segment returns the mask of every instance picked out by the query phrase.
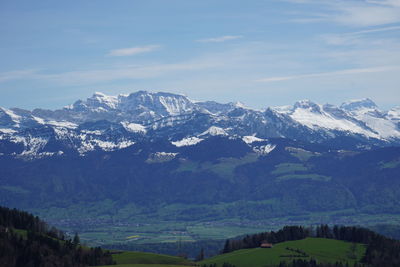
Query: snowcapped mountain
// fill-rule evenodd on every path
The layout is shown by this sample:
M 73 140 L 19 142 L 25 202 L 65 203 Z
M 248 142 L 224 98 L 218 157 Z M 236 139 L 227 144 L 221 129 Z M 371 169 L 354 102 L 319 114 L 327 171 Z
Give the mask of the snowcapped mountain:
M 374 146 L 400 145 L 400 106 L 387 111 L 381 111 L 371 99 L 365 99 L 346 102 L 339 107 L 327 104 L 322 105 L 306 100 L 296 102 L 293 106 L 274 107 L 263 110 L 253 110 L 240 103 L 221 104 L 213 101 L 199 102 L 190 100 L 186 96 L 162 92 L 154 93 L 139 91 L 128 95 L 108 96 L 101 93 L 96 93 L 85 100 L 79 100 L 67 107 L 57 110 L 35 109 L 31 111 L 15 108 L 10 109 L 0 108 L 0 155 L 34 158 L 61 155 L 65 153 L 76 153 L 83 155 L 96 150 L 111 151 L 125 148 L 139 142 L 162 140 L 170 142 L 173 147 L 181 147 L 194 145 L 212 136 L 222 136 L 226 138 L 243 140 L 249 147 L 254 142 L 270 138 L 281 137 L 308 142 L 333 145 L 337 148 L 353 147 L 366 148 Z M 268 144 L 258 150 L 267 152 L 274 147 Z
M 320 105 L 307 100 L 303 100 L 295 103 L 295 105 L 290 109 L 277 109 L 277 111 L 290 117 L 297 122 L 311 129 L 327 131 L 325 132 L 333 134 L 338 131 L 363 135 L 368 138 L 373 138 L 380 139 L 379 134 L 371 128 L 366 125 L 364 121 L 357 119 L 352 113 L 352 111 L 346 112 L 346 109 L 336 107 L 328 104 L 324 105 Z
M 377 133 L 380 138 L 390 139 L 391 138 L 400 138 L 400 133 L 399 128 L 398 121 L 396 121 L 399 117 L 394 110 L 387 112 L 380 111 L 376 105 L 372 100 L 368 99 L 364 99 L 360 100 L 356 100 L 345 103 L 340 107 L 347 111 L 352 115 L 352 116 L 360 121 L 364 122 L 367 126 Z

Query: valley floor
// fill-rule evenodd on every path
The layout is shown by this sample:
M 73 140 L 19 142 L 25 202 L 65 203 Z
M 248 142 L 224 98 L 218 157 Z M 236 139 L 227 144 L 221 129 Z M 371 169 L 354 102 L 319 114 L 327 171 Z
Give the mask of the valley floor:
M 319 213 L 312 213 L 307 215 L 279 217 L 262 220 L 243 220 L 235 218 L 231 219 L 208 221 L 177 221 L 171 220 L 167 221 L 146 219 L 139 218 L 130 220 L 121 221 L 110 217 L 105 217 L 92 221 L 88 221 L 82 218 L 72 219 L 67 221 L 42 215 L 48 222 L 70 233 L 78 232 L 81 237 L 82 241 L 92 246 L 99 246 L 133 244 L 138 245 L 159 243 L 192 242 L 204 240 L 223 240 L 241 235 L 267 231 L 276 230 L 286 225 L 318 225 L 322 224 L 353 225 L 361 225 L 365 227 L 373 227 L 381 224 L 400 225 L 400 215 L 390 214 L 360 214 L 354 215 L 353 210 L 344 210 L 342 211 Z

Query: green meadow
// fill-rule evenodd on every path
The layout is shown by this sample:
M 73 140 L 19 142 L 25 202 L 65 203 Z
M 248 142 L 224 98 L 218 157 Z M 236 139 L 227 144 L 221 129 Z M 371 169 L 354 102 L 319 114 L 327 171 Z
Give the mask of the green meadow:
M 117 253 L 112 255 L 113 259 L 117 264 L 111 266 L 122 267 L 156 267 L 160 266 L 165 267 L 174 267 L 191 266 L 196 265 L 190 261 L 180 257 L 150 253 L 142 252 L 124 251 L 126 252 Z
M 294 259 L 315 259 L 319 262 L 330 263 L 334 263 L 338 261 L 347 262 L 350 264 L 360 261 L 365 252 L 365 246 L 362 244 L 357 244 L 330 239 L 316 238 L 307 238 L 302 240 L 282 242 L 275 245 L 271 248 L 264 248 L 244 249 L 225 254 L 219 255 L 201 262 L 201 264 L 207 264 L 216 263 L 219 267 L 225 262 L 233 264 L 238 267 L 253 267 L 274 266 L 278 265 L 281 261 L 290 261 Z M 306 253 L 306 257 L 292 250 L 288 250 L 287 248 L 294 249 L 298 249 Z

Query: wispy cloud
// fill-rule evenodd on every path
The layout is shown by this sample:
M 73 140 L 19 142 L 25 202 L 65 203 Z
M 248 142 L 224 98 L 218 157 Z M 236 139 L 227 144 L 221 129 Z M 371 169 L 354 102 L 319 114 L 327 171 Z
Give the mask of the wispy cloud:
M 134 65 L 119 65 L 112 67 L 101 69 L 78 70 L 55 73 L 47 73 L 44 71 L 38 71 L 24 70 L 0 73 L 0 83 L 10 80 L 30 79 L 60 85 L 83 85 L 94 84 L 113 81 L 124 80 L 134 80 L 147 79 L 156 77 L 160 77 L 164 75 L 171 75 L 177 72 L 188 72 L 198 70 L 206 70 L 223 66 L 225 63 L 218 60 L 207 58 L 202 59 L 197 59 L 174 63 L 161 63 Z
M 382 25 L 400 22 L 400 7 L 396 6 L 390 5 L 383 6 L 375 4 L 367 4 L 363 5 L 350 5 L 336 6 L 341 13 L 332 17 L 333 20 L 341 24 L 364 27 L 371 26 Z
M 162 46 L 159 45 L 149 45 L 145 46 L 133 47 L 127 48 L 123 48 L 119 49 L 111 50 L 108 55 L 111 56 L 128 56 L 145 53 L 150 52 L 157 50 Z
M 309 78 L 326 77 L 330 76 L 347 75 L 357 74 L 368 73 L 372 73 L 383 72 L 399 68 L 399 66 L 382 66 L 384 67 L 362 68 L 358 68 L 342 70 L 337 71 L 325 72 L 317 73 L 305 74 L 297 75 L 283 76 L 269 77 L 256 80 L 256 82 L 275 82 L 292 80 L 297 79 Z
M 232 40 L 239 39 L 243 38 L 243 36 L 239 35 L 225 35 L 227 36 L 222 36 L 218 37 L 210 38 L 196 40 L 197 42 L 210 43 L 214 42 L 215 43 L 223 42 Z
M 398 0 L 367 0 L 367 2 L 381 5 L 398 6 L 400 7 L 400 1 Z
M 37 71 L 38 70 L 33 69 L 30 69 L 26 70 L 21 70 L 11 71 L 0 73 L 0 82 L 4 82 L 12 80 L 19 80 L 33 77 Z
M 400 22 L 400 0 L 384 0 L 380 1 L 376 0 L 367 0 L 361 1 L 349 0 L 327 1 L 316 0 L 298 1 L 293 1 L 289 1 L 299 4 L 319 6 L 325 11 L 318 11 L 318 13 L 310 13 L 304 14 L 300 17 L 294 19 L 291 21 L 309 23 L 325 21 L 328 22 L 333 22 L 344 25 L 355 27 L 363 27 L 384 25 L 396 23 Z
M 344 33 L 340 34 L 326 34 L 321 36 L 324 41 L 329 44 L 336 45 L 341 45 L 356 44 L 363 41 L 363 37 L 369 34 L 371 34 L 379 32 L 396 31 L 400 30 L 400 26 L 390 26 L 388 27 L 384 27 L 365 30 L 353 32 Z

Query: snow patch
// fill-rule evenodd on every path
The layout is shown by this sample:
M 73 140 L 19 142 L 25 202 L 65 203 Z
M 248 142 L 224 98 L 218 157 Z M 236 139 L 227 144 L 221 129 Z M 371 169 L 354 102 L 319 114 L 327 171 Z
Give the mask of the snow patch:
M 257 147 L 254 147 L 253 150 L 255 152 L 259 155 L 266 155 L 273 151 L 276 147 L 276 145 L 272 144 L 269 144 L 261 146 Z
M 278 106 L 270 108 L 273 109 L 271 110 L 278 112 L 276 113 L 284 114 L 288 114 L 292 111 L 293 107 L 289 105 L 284 105 L 286 106 Z
M 144 125 L 134 123 L 130 123 L 126 121 L 123 122 L 121 122 L 121 123 L 126 130 L 130 132 L 137 133 L 146 133 L 147 131 Z
M 157 163 L 169 161 L 175 158 L 178 153 L 166 152 L 156 152 L 151 154 L 150 153 L 148 160 L 147 158 L 146 162 L 151 163 Z
M 45 120 L 41 118 L 34 116 L 32 116 L 33 119 L 40 124 L 45 124 Z
M 266 141 L 264 140 L 266 139 L 262 139 L 255 136 L 243 136 L 242 139 L 245 143 L 250 144 L 254 142 Z
M 99 130 L 82 130 L 81 132 L 85 134 L 98 135 L 102 135 L 103 132 Z
M 16 114 L 11 110 L 3 108 L 2 108 L 5 113 L 9 116 L 10 116 L 13 121 L 15 122 L 19 122 L 21 118 L 22 117 Z
M 15 130 L 7 128 L 0 128 L 0 131 L 1 133 L 12 134 L 16 132 Z
M 213 126 L 212 125 L 209 129 L 200 134 L 200 136 L 206 135 L 217 136 L 219 135 L 226 136 L 228 135 L 225 130 L 219 127 Z
M 387 117 L 391 120 L 400 121 L 400 106 L 393 108 L 387 112 Z
M 99 148 L 105 151 L 113 151 L 118 149 L 122 149 L 130 146 L 136 143 L 134 142 L 129 140 L 125 140 L 118 142 L 105 141 L 97 139 L 90 139 L 92 140 L 87 140 L 84 142 L 82 142 L 82 144 L 80 148 L 78 148 L 78 152 L 82 155 L 83 155 L 87 152 L 95 150 L 97 148 Z
M 198 143 L 199 143 L 204 140 L 205 139 L 203 139 L 196 137 L 189 137 L 178 141 L 172 142 L 171 143 L 177 147 L 189 146 L 194 145 Z
M 71 122 L 65 121 L 58 121 L 50 120 L 48 121 L 41 118 L 40 117 L 32 116 L 33 119 L 40 124 L 45 125 L 50 125 L 55 127 L 59 127 L 73 129 L 75 129 L 79 126 L 76 124 Z

